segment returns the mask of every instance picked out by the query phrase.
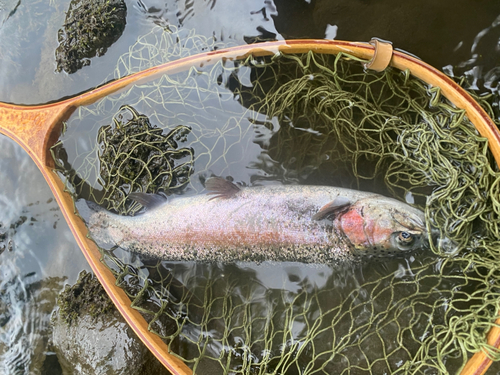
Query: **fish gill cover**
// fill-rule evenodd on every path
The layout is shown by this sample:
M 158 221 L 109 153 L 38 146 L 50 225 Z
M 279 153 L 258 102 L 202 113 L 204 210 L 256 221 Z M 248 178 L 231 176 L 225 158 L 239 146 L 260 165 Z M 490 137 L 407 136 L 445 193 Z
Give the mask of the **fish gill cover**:
M 486 344 L 486 334 L 498 316 L 500 255 L 499 228 L 499 174 L 485 138 L 481 137 L 466 116 L 441 96 L 440 90 L 392 68 L 381 73 L 365 72 L 355 57 L 342 54 L 331 56 L 312 53 L 300 55 L 251 56 L 242 61 L 227 61 L 170 75 L 105 98 L 93 105 L 80 108 L 67 124 L 67 129 L 53 150 L 60 174 L 70 191 L 80 197 L 91 198 L 94 191 L 115 189 L 119 182 L 98 177 L 103 167 L 113 171 L 117 158 L 102 159 L 102 149 L 111 146 L 97 136 L 110 126 L 124 104 L 171 135 L 179 123 L 192 129 L 182 140 L 182 147 L 192 151 L 195 171 L 175 194 L 194 194 L 203 191 L 203 181 L 211 175 L 231 176 L 246 183 L 281 183 L 324 184 L 376 191 L 412 203 L 425 211 L 428 227 L 440 232 L 430 251 L 399 259 L 304 268 L 293 264 L 209 264 L 141 259 L 118 248 L 102 249 L 103 259 L 152 329 L 168 343 L 172 351 L 200 374 L 309 374 L 452 373 L 458 371 L 472 354 L 483 349 L 495 360 L 500 360 L 500 353 Z M 114 78 L 177 58 L 224 46 L 219 42 L 196 35 L 158 29 L 140 39 L 129 54 L 120 58 Z M 495 119 L 490 97 L 475 98 Z M 163 152 L 167 159 L 178 150 L 173 147 Z M 126 193 L 139 188 L 127 183 Z

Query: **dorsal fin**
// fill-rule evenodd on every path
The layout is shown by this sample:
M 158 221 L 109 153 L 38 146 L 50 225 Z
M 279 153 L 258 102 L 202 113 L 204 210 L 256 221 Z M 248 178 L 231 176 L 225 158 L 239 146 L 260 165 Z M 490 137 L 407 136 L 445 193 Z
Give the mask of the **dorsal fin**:
M 166 202 L 166 198 L 158 194 L 151 194 L 139 192 L 132 192 L 134 193 L 130 193 L 128 197 L 133 200 L 139 203 L 147 209 L 149 210 L 154 208 Z
M 322 207 L 312 218 L 314 220 L 321 220 L 329 216 L 333 215 L 337 215 L 342 212 L 348 209 L 348 207 L 352 204 L 350 200 L 345 197 L 339 196 L 332 201 Z
M 212 177 L 207 180 L 205 184 L 205 188 L 210 192 L 206 193 L 209 195 L 215 195 L 211 199 L 221 198 L 226 199 L 230 198 L 240 191 L 239 187 L 233 183 L 221 177 Z

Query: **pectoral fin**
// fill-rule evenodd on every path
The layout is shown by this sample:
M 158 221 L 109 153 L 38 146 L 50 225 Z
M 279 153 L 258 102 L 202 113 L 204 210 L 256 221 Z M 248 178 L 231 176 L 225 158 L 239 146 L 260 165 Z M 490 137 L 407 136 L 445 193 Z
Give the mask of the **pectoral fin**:
M 215 195 L 211 199 L 221 198 L 226 199 L 230 198 L 240 191 L 239 187 L 233 183 L 221 177 L 212 177 L 207 180 L 205 184 L 205 188 L 210 192 L 206 193 L 209 195 Z
M 342 212 L 346 211 L 352 204 L 349 199 L 345 197 L 339 196 L 332 201 L 322 207 L 312 218 L 314 220 L 321 220 L 326 218 L 332 215 L 337 215 Z

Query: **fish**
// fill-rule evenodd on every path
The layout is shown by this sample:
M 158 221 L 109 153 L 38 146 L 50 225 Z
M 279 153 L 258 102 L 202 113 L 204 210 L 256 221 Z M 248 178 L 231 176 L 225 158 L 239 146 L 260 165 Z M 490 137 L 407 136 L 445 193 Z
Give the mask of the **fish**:
M 369 192 L 327 186 L 287 185 L 243 187 L 221 177 L 213 177 L 206 180 L 205 187 L 209 193 L 165 199 L 162 195 L 139 193 L 131 193 L 130 197 L 146 207 L 146 212 L 135 216 L 123 216 L 111 213 L 90 202 L 78 200 L 77 207 L 88 228 L 90 237 L 101 247 L 117 246 L 123 249 L 150 257 L 173 261 L 233 262 L 242 261 L 254 262 L 273 261 L 281 262 L 324 263 L 357 259 L 364 256 L 389 256 L 406 254 L 426 246 L 428 239 L 424 214 L 421 210 L 391 198 Z

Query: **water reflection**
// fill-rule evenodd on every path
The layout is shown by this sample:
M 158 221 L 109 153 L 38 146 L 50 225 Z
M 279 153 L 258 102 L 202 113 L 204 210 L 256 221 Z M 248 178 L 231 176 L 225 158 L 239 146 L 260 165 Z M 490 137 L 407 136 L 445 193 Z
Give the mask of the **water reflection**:
M 0 256 L 0 374 L 11 374 L 44 373 L 44 364 L 54 358 L 46 351 L 50 335 L 50 315 L 55 305 L 56 297 L 66 281 L 73 283 L 80 269 L 88 267 L 69 230 L 50 191 L 35 165 L 21 148 L 11 141 L 2 136 L 0 152 L 0 172 L 2 176 L 0 199 L 0 248 L 4 249 Z M 54 374 L 52 367 L 45 365 L 48 374 Z
M 152 319 L 152 328 L 166 337 L 172 350 L 212 375 L 221 373 L 223 367 L 265 368 L 272 372 L 300 373 L 322 368 L 330 374 L 355 363 L 362 368 L 369 368 L 375 373 L 381 373 L 390 368 L 396 368 L 406 361 L 417 360 L 414 356 L 430 332 L 441 329 L 449 317 L 450 308 L 460 311 L 461 298 L 474 290 L 474 281 L 468 285 L 456 285 L 455 277 L 460 268 L 448 260 L 437 259 L 431 254 L 422 253 L 405 259 L 386 259 L 375 262 L 328 265 L 306 265 L 295 263 L 267 263 L 211 264 L 145 261 L 144 265 L 134 262 L 140 269 L 133 273 L 146 278 L 150 287 L 138 303 L 138 307 L 154 311 L 164 311 L 163 316 Z M 450 372 L 461 366 L 461 359 L 450 355 L 447 359 Z M 135 286 L 140 277 L 132 283 L 133 275 L 128 281 Z M 468 269 L 472 278 L 476 271 Z M 136 256 L 123 254 L 131 259 Z
M 226 41 L 233 40 L 239 44 L 278 39 L 282 39 L 276 31 L 273 20 L 278 15 L 273 0 L 251 1 L 213 0 L 205 1 L 196 1 L 190 0 L 180 1 L 141 0 L 137 2 L 136 9 L 145 15 L 146 19 L 156 24 L 167 28 L 171 25 L 196 30 L 196 33 L 207 36 L 213 36 L 219 41 Z
M 474 39 L 472 45 L 468 44 L 465 47 L 462 41 L 455 49 L 460 50 L 470 47 L 470 57 L 466 60 L 454 65 L 449 65 L 445 67 L 445 72 L 458 77 L 463 76 L 467 77 L 472 89 L 477 90 L 498 93 L 498 83 L 500 75 L 500 65 L 499 61 L 500 53 L 500 15 L 489 26 L 479 32 Z
M 51 277 L 41 280 L 35 272 L 24 275 L 20 274 L 21 268 L 10 258 L 2 260 L 2 278 L 0 282 L 0 373 L 9 374 L 16 374 L 39 373 L 45 361 L 47 347 L 51 331 L 50 322 L 50 315 L 55 305 L 55 299 L 65 280 L 65 277 Z
M 221 0 L 213 1 L 200 0 L 174 1 L 143 0 L 136 2 L 128 2 L 127 26 L 121 39 L 113 47 L 113 51 L 98 59 L 99 63 L 96 67 L 88 66 L 70 77 L 55 73 L 55 61 L 54 52 L 57 47 L 57 31 L 64 22 L 64 12 L 69 6 L 69 0 L 49 2 L 48 6 L 36 0 L 26 0 L 21 3 L 16 0 L 10 0 L 0 10 L 0 71 L 0 101 L 23 103 L 38 103 L 53 100 L 92 88 L 108 79 L 116 64 L 118 57 L 127 52 L 131 44 L 135 43 L 137 36 L 146 34 L 154 24 L 167 28 L 171 26 L 194 30 L 199 34 L 215 38 L 219 41 L 231 41 L 238 44 L 250 43 L 262 40 L 296 38 L 322 38 L 335 36 L 342 40 L 367 41 L 376 36 L 393 42 L 396 47 L 404 49 L 420 57 L 425 61 L 439 68 L 449 65 L 457 67 L 464 62 L 468 64 L 467 70 L 485 64 L 483 75 L 496 66 L 495 58 L 498 44 L 497 18 L 500 14 L 500 4 L 494 1 L 484 2 L 479 6 L 472 0 L 438 2 L 426 1 L 423 7 L 421 2 L 411 1 L 402 3 L 395 0 L 387 0 L 374 4 L 358 1 L 294 0 L 290 1 L 274 0 L 240 1 Z

